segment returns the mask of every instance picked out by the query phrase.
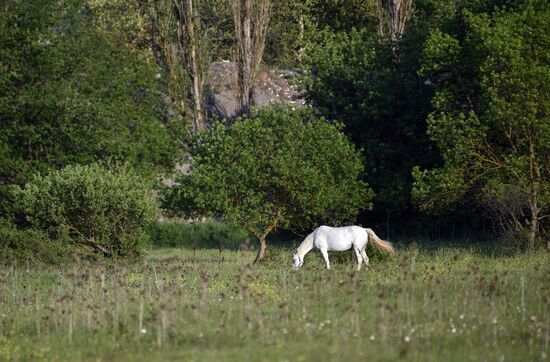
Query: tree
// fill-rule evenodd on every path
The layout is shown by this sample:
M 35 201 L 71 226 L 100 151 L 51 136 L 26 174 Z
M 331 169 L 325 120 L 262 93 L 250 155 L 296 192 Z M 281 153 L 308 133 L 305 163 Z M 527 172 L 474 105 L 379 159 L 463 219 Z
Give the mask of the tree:
M 392 48 L 396 56 L 398 56 L 398 41 L 405 33 L 407 23 L 413 13 L 413 0 L 376 0 L 375 2 L 376 16 L 378 20 L 378 34 L 381 39 L 388 37 L 392 43 Z M 387 2 L 386 6 L 380 3 L 382 2 Z
M 430 135 L 440 148 L 444 162 L 442 167 L 430 170 L 415 169 L 415 195 L 425 209 L 437 209 L 462 200 L 468 195 L 478 195 L 477 199 L 506 204 L 513 199 L 518 200 L 520 206 L 507 216 L 519 232 L 526 230 L 528 248 L 535 247 L 540 231 L 540 222 L 548 216 L 550 200 L 550 101 L 548 86 L 550 82 L 550 39 L 546 34 L 550 33 L 550 28 L 547 20 L 550 15 L 550 7 L 529 2 L 515 11 L 496 11 L 493 15 L 464 13 L 466 29 L 463 39 L 435 30 L 425 47 L 423 74 L 436 83 L 437 93 L 433 101 L 434 109 L 428 120 Z
M 372 24 L 374 29 L 375 19 L 375 15 L 373 11 L 373 0 L 305 0 L 307 1 L 296 0 L 305 5 L 305 12 L 309 29 L 308 34 L 313 36 L 315 32 L 326 29 L 336 33 L 349 32 L 353 29 L 359 29 Z
M 416 165 L 432 166 L 437 155 L 426 133 L 426 118 L 431 109 L 430 104 L 433 89 L 423 84 L 416 73 L 419 66 L 418 57 L 424 37 L 412 29 L 401 42 L 402 53 L 400 62 L 393 62 L 393 53 L 389 42 L 379 43 L 375 29 L 352 30 L 348 33 L 334 33 L 327 29 L 318 34 L 319 40 L 307 48 L 304 61 L 313 74 L 306 86 L 306 98 L 325 117 L 343 122 L 345 131 L 358 147 L 362 147 L 367 158 L 368 182 L 375 192 L 374 212 L 369 214 L 369 222 L 384 220 L 387 227 L 391 219 L 410 214 L 413 209 L 410 197 L 412 183 L 411 170 Z
M 262 260 L 266 247 L 266 238 L 276 227 L 307 227 L 320 222 L 335 224 L 351 222 L 359 210 L 371 206 L 372 193 L 365 182 L 360 179 L 363 172 L 363 167 L 359 153 L 340 130 L 338 126 L 316 117 L 310 109 L 294 110 L 279 105 L 253 112 L 250 118 L 240 117 L 231 124 L 217 122 L 208 130 L 201 134 L 199 145 L 192 153 L 191 174 L 178 176 L 178 186 L 168 190 L 166 202 L 168 208 L 181 212 L 189 211 L 219 214 L 226 222 L 245 228 L 259 240 L 259 250 L 255 262 Z
M 197 132 L 207 126 L 207 114 L 204 102 L 204 93 L 207 76 L 208 67 L 211 61 L 211 48 L 206 38 L 211 35 L 206 32 L 202 23 L 201 14 L 198 2 L 191 0 L 159 0 L 152 2 L 149 10 L 152 23 L 152 35 L 151 44 L 158 62 L 165 71 L 166 81 L 167 102 L 172 112 L 177 112 L 181 121 L 180 126 L 187 131 L 188 126 L 187 121 L 191 121 L 190 131 Z
M 269 23 L 267 31 L 265 49 L 263 57 L 266 64 L 287 67 L 296 66 L 299 64 L 302 50 L 304 46 L 305 26 L 304 22 L 306 6 L 305 2 L 298 0 L 280 0 L 272 2 Z
M 258 68 L 262 60 L 269 20 L 270 0 L 231 0 L 234 21 L 235 33 L 235 58 L 237 70 L 237 96 L 240 102 L 240 114 L 248 114 L 253 103 L 253 92 Z
M 2 12 L 0 42 L 0 173 L 0 207 L 2 214 L 8 214 L 14 209 L 13 185 L 22 185 L 37 171 L 44 172 L 51 168 L 61 168 L 72 163 L 86 163 L 107 158 L 130 163 L 145 177 L 154 177 L 160 172 L 171 168 L 179 150 L 178 143 L 183 137 L 180 129 L 164 112 L 159 94 L 159 83 L 156 77 L 160 70 L 142 50 L 95 26 L 95 13 L 84 6 L 83 2 L 48 1 L 8 2 Z
M 205 37 L 201 34 L 200 19 L 197 4 L 190 0 L 174 1 L 177 11 L 177 30 L 179 51 L 183 59 L 182 63 L 185 67 L 191 84 L 191 111 L 194 127 L 194 131 L 198 132 L 206 126 L 206 114 L 204 104 L 204 90 L 206 74 L 210 63 L 210 59 Z

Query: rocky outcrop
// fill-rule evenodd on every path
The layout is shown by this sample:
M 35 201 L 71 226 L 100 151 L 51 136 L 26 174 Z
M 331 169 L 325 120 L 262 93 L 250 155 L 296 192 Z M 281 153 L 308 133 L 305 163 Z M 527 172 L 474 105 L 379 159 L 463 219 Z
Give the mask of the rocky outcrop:
M 290 104 L 296 107 L 302 107 L 306 104 L 303 96 L 299 89 L 299 79 L 300 71 L 296 69 L 272 69 L 261 71 L 258 75 L 255 90 L 253 96 L 255 106 L 260 107 L 264 107 L 272 103 L 278 103 L 282 102 Z M 226 61 L 212 63 L 209 68 L 208 77 L 207 104 L 209 115 L 229 119 L 233 118 L 237 115 L 238 107 L 238 102 L 235 89 L 236 79 L 235 63 Z

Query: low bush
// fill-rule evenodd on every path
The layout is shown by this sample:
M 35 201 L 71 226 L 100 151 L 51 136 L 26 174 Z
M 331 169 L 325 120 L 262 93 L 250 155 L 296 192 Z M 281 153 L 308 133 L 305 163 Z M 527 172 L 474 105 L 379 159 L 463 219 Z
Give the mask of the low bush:
M 7 263 L 37 262 L 49 264 L 58 264 L 64 261 L 69 257 L 71 250 L 61 240 L 51 239 L 44 231 L 33 229 L 19 229 L 9 222 L 0 220 L 0 262 Z
M 106 256 L 139 256 L 148 245 L 148 235 L 146 231 L 148 225 L 154 221 L 157 214 L 157 205 L 151 194 L 150 184 L 128 167 L 117 166 L 94 163 L 89 165 L 71 165 L 61 170 L 53 171 L 47 175 L 36 175 L 21 192 L 22 205 L 28 221 L 32 227 L 46 231 L 51 238 L 67 238 L 75 244 Z
M 249 235 L 244 231 L 227 225 L 222 223 L 210 222 L 212 223 L 193 223 L 189 224 L 179 223 L 153 223 L 149 229 L 149 233 L 153 246 L 158 247 L 207 248 L 219 248 L 220 246 L 226 249 L 238 249 L 240 245 L 250 239 Z

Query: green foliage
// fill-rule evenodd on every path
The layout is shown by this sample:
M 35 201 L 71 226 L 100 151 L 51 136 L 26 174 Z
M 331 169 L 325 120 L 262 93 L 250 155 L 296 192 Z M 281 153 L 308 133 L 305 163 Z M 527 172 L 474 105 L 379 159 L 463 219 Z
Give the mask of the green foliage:
M 58 264 L 67 260 L 71 250 L 60 239 L 52 239 L 44 231 L 36 229 L 18 229 L 12 224 L 4 220 L 0 220 L 0 262 L 16 262 L 20 263 L 27 262 L 53 264 Z
M 460 49 L 459 41 L 448 34 L 443 33 L 438 29 L 434 29 L 424 44 L 423 58 L 423 62 L 419 72 L 420 74 L 424 74 L 429 71 L 444 74 L 452 71 L 456 58 L 459 55 Z
M 207 131 L 201 135 L 199 146 L 194 150 L 190 175 L 180 175 L 178 179 L 179 185 L 169 190 L 167 197 L 168 207 L 179 212 L 190 208 L 221 215 L 227 223 L 245 228 L 258 238 L 264 238 L 270 231 L 279 226 L 304 227 L 320 222 L 339 224 L 352 221 L 359 209 L 369 208 L 372 193 L 360 178 L 363 168 L 359 154 L 337 126 L 317 117 L 308 109 L 294 111 L 288 107 L 273 106 L 266 109 L 258 110 L 249 118 L 238 118 L 231 124 L 216 123 Z
M 300 54 L 301 49 L 304 45 L 305 28 L 304 21 L 305 16 L 304 14 L 306 5 L 302 1 L 292 0 L 272 1 L 271 8 L 269 26 L 267 31 L 266 44 L 263 59 L 268 65 L 287 66 L 298 66 Z
M 127 167 L 113 166 L 108 167 L 95 163 L 87 166 L 70 165 L 59 171 L 55 170 L 44 176 L 38 175 L 28 182 L 21 192 L 21 199 L 28 222 L 34 227 L 47 231 L 51 237 L 60 238 L 68 235 L 75 244 L 100 252 L 106 255 L 137 256 L 147 247 L 148 239 L 146 228 L 156 218 L 157 206 L 152 198 L 150 184 Z
M 143 50 L 124 41 L 117 35 L 97 25 L 95 16 L 98 12 L 87 8 L 85 2 L 48 1 L 9 1 L 2 10 L 0 42 L 0 165 L 2 200 L 0 204 L 1 212 L 6 214 L 13 205 L 9 203 L 14 185 L 23 185 L 33 173 L 76 163 L 87 163 L 107 158 L 132 164 L 143 175 L 149 177 L 160 171 L 171 168 L 178 149 L 176 140 L 181 137 L 182 131 L 169 118 L 163 119 L 163 102 L 159 95 L 159 83 L 155 76 L 160 70 Z
M 174 247 L 191 249 L 200 248 L 198 249 L 211 248 L 238 249 L 239 245 L 248 239 L 248 234 L 243 230 L 220 223 L 210 222 L 206 223 L 193 223 L 189 224 L 179 223 L 153 223 L 149 229 L 150 238 L 153 246 L 158 247 Z
M 343 130 L 366 157 L 364 179 L 374 191 L 373 211 L 360 215 L 360 221 L 379 226 L 390 220 L 402 230 L 409 230 L 405 222 L 420 224 L 417 204 L 422 214 L 445 211 L 443 219 L 460 218 L 459 212 L 472 216 L 483 208 L 506 210 L 514 200 L 514 217 L 523 226 L 548 222 L 549 205 L 548 106 L 548 4 L 531 0 L 414 0 L 414 10 L 398 40 L 392 44 L 378 35 L 377 0 L 273 0 L 264 57 L 266 65 L 301 67 L 304 71 L 305 98 L 320 116 L 343 123 Z M 47 0 L 3 1 L 0 21 L 0 215 L 20 223 L 15 190 L 26 183 L 34 173 L 107 159 L 130 164 L 140 174 L 149 179 L 171 168 L 189 140 L 186 101 L 192 86 L 185 75 L 176 39 L 177 29 L 172 0 Z M 234 40 L 231 7 L 228 1 L 204 0 L 195 2 L 201 19 L 196 28 L 208 39 L 208 50 L 212 60 L 232 59 Z M 202 211 L 190 193 L 178 190 L 178 209 Z M 322 221 L 311 213 L 304 224 Z M 246 205 L 256 207 L 260 197 Z
M 311 32 L 310 36 L 314 36 L 313 32 L 326 29 L 334 33 L 349 32 L 353 29 L 363 28 L 368 26 L 370 30 L 374 30 L 376 23 L 374 9 L 374 1 L 370 0 L 305 0 L 305 12 L 307 16 L 307 21 Z
M 149 9 L 150 5 L 158 1 L 126 0 L 87 0 L 83 4 L 91 19 L 90 25 L 91 25 L 101 32 L 108 33 L 117 38 L 117 41 L 135 46 L 144 51 L 141 52 L 142 56 L 153 58 L 153 54 L 145 49 L 150 48 L 151 36 L 151 21 Z
M 401 47 L 402 54 L 399 63 L 395 61 L 389 44 L 380 44 L 375 33 L 365 28 L 344 33 L 335 33 L 327 29 L 318 34 L 318 40 L 307 48 L 305 58 L 312 75 L 307 86 L 307 98 L 325 117 L 342 121 L 345 126 L 344 130 L 358 146 L 362 147 L 367 157 L 367 180 L 376 193 L 375 209 L 385 217 L 387 213 L 397 214 L 405 212 L 410 205 L 411 173 L 412 167 L 417 164 L 432 165 L 437 156 L 425 132 L 425 120 L 430 108 L 431 88 L 421 83 L 416 74 L 418 66 L 415 54 L 422 40 L 422 34 L 411 33 L 409 38 L 403 39 Z
M 232 50 L 234 39 L 234 34 L 233 15 L 229 1 L 209 0 L 202 0 L 193 4 L 199 7 L 200 16 L 202 21 L 201 27 L 203 32 L 207 35 L 210 41 L 208 42 L 211 49 L 213 61 L 230 60 L 233 56 Z
M 416 184 L 415 194 L 423 206 L 430 210 L 434 206 L 445 207 L 457 201 L 463 201 L 467 194 L 491 196 L 488 200 L 506 205 L 512 189 L 524 199 L 518 213 L 511 215 L 515 224 L 524 226 L 526 217 L 533 233 L 530 243 L 534 241 L 538 220 L 542 220 L 550 210 L 550 125 L 548 121 L 550 112 L 550 93 L 547 88 L 550 83 L 550 28 L 547 20 L 550 15 L 550 6 L 530 3 L 512 11 L 497 11 L 491 15 L 464 12 L 465 31 L 461 39 L 434 30 L 425 47 L 423 74 L 435 80 L 438 91 L 433 101 L 434 111 L 428 119 L 428 133 L 441 150 L 444 166 L 435 170 L 415 171 Z M 478 202 L 488 198 L 478 198 Z

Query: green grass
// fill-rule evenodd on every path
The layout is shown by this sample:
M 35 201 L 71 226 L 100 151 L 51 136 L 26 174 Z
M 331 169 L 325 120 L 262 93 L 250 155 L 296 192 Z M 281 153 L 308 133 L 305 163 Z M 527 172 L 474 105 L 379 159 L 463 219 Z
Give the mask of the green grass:
M 357 273 L 352 253 L 331 254 L 332 270 L 326 271 L 318 253 L 308 254 L 303 268 L 295 273 L 290 268 L 290 249 L 272 248 L 265 263 L 254 268 L 247 265 L 254 257 L 254 251 L 203 249 L 154 249 L 141 263 L 120 265 L 88 264 L 80 261 L 58 268 L 32 268 L 9 266 L 0 270 L 0 360 L 14 361 L 35 360 L 70 361 L 139 361 L 162 360 L 282 361 L 403 360 L 417 361 L 542 360 L 549 354 L 550 284 L 550 261 L 547 252 L 496 256 L 488 254 L 481 249 L 448 246 L 440 248 L 402 247 L 394 258 L 371 255 L 371 268 Z
M 166 222 L 164 223 L 155 223 L 150 226 L 148 231 L 154 247 L 174 247 L 192 249 L 208 248 L 239 249 L 241 243 L 245 240 L 250 239 L 248 235 L 245 231 L 218 222 L 196 223 L 184 223 Z

